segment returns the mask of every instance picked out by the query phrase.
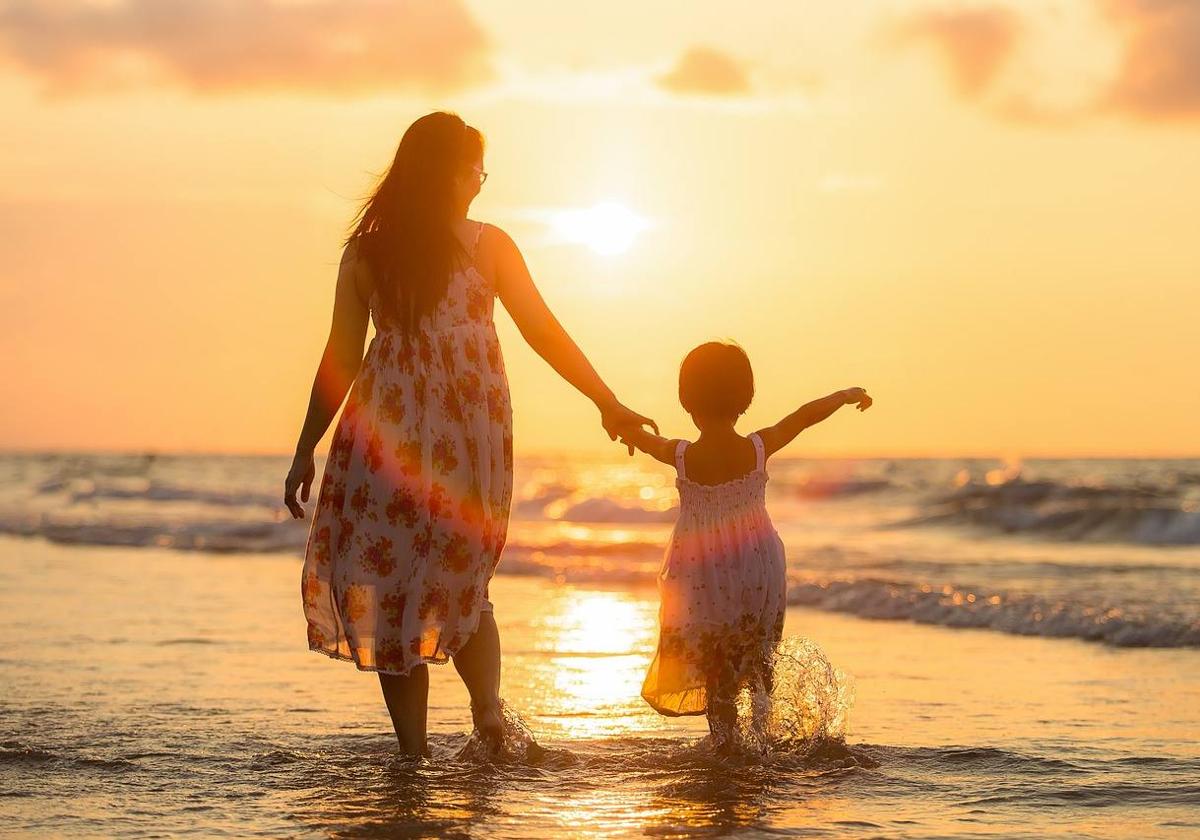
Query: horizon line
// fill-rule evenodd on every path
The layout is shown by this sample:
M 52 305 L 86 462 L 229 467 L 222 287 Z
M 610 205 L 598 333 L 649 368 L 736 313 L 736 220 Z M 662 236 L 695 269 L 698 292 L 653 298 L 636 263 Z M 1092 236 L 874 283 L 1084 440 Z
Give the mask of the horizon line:
M 824 451 L 806 454 L 776 453 L 772 458 L 819 460 L 985 460 L 998 461 L 1031 460 L 1200 460 L 1200 452 L 1182 454 L 1111 452 L 1098 451 L 1082 452 L 969 452 L 891 452 L 870 451 L 850 452 Z M 295 453 L 287 450 L 176 448 L 148 448 L 13 447 L 0 445 L 0 456 L 52 456 L 85 455 L 139 457 L 204 457 L 287 458 Z M 625 455 L 622 448 L 614 443 L 612 456 L 601 449 L 554 447 L 538 450 L 516 450 L 513 456 L 518 459 L 528 458 L 574 457 L 592 459 L 605 459 Z M 316 457 L 327 457 L 328 446 L 314 452 Z

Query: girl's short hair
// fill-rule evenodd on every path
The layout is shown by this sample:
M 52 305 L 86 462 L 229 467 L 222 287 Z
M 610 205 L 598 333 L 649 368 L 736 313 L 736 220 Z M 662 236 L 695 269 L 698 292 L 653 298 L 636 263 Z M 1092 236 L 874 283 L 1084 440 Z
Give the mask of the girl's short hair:
M 746 411 L 752 400 L 754 392 L 753 374 L 747 353 L 734 342 L 707 342 L 690 351 L 681 364 L 679 378 L 679 400 L 689 414 L 714 417 L 727 417 L 735 419 Z

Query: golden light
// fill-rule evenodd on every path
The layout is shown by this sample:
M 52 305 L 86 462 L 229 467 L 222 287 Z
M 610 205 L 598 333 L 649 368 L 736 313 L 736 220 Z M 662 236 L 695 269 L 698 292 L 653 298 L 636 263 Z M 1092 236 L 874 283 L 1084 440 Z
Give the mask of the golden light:
M 577 715 L 583 713 L 603 711 L 605 716 L 619 714 L 621 709 L 639 700 L 641 684 L 648 664 L 647 657 L 635 654 L 587 658 L 573 657 L 557 657 L 553 661 L 556 668 L 555 687 L 564 698 L 560 712 Z M 572 728 L 579 734 L 594 727 L 587 720 L 576 722 Z M 606 729 L 610 726 L 610 720 L 595 722 Z
M 654 604 L 622 593 L 576 590 L 567 595 L 559 610 L 547 616 L 544 626 L 546 647 L 551 652 L 553 708 L 548 715 L 574 737 L 599 737 L 613 732 L 638 730 L 645 727 L 646 708 L 640 699 L 640 689 L 653 649 L 657 626 Z
M 580 592 L 575 594 L 565 613 L 560 617 L 556 647 L 558 653 L 579 655 L 626 654 L 636 649 L 643 636 L 654 628 L 654 614 L 648 614 L 644 605 L 620 592 Z
M 604 201 L 585 208 L 568 208 L 554 211 L 549 214 L 548 222 L 554 235 L 562 241 L 584 245 L 600 255 L 614 255 L 627 251 L 640 234 L 651 227 L 651 222 L 618 202 Z

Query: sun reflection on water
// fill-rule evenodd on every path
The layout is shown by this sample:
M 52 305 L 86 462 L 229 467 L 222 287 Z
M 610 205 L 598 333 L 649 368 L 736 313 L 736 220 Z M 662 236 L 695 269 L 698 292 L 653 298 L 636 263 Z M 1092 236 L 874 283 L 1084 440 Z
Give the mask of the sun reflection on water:
M 646 729 L 648 710 L 640 698 L 640 688 L 653 651 L 656 632 L 656 612 L 653 602 L 619 592 L 566 590 L 560 601 L 542 618 L 538 647 L 549 655 L 545 661 L 550 673 L 545 675 L 545 716 L 572 737 L 596 737 L 615 732 Z

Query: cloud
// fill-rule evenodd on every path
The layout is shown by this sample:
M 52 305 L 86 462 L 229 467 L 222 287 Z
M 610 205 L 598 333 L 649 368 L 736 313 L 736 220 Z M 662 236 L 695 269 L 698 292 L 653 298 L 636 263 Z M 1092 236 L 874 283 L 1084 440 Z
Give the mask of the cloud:
M 731 96 L 749 93 L 751 86 L 745 69 L 737 60 L 713 48 L 698 46 L 689 49 L 682 55 L 671 70 L 656 80 L 659 87 L 674 93 Z
M 1150 121 L 1200 117 L 1200 0 L 1084 0 L 1083 8 L 1099 14 L 1100 38 L 1116 36 L 1116 63 L 1112 70 L 1066 101 L 1055 101 L 1045 91 L 1056 71 L 1060 81 L 1072 68 L 1052 52 L 1044 53 L 1041 74 L 1006 73 L 1019 49 L 1025 58 L 1040 51 L 1033 20 L 999 5 L 917 13 L 895 22 L 885 30 L 885 42 L 893 46 L 927 43 L 939 50 L 956 92 L 962 99 L 979 102 L 1000 118 L 1011 121 L 1063 126 L 1101 115 L 1115 115 Z M 1050 16 L 1041 26 L 1061 24 L 1061 19 Z
M 41 80 L 47 94 L 68 95 L 130 86 L 170 83 L 201 92 L 272 90 L 349 94 L 411 89 L 439 92 L 464 88 L 484 81 L 491 75 L 488 40 L 459 0 L 312 0 L 302 3 L 257 0 L 111 0 L 101 4 L 87 0 L 0 0 L 0 62 L 8 63 Z
M 1021 34 L 1021 22 L 1013 11 L 1001 7 L 982 7 L 948 10 L 932 10 L 916 13 L 894 22 L 886 31 L 886 41 L 895 46 L 927 44 L 937 51 L 958 94 L 965 98 L 977 98 L 988 89 L 1013 53 Z
M 1161 119 L 1200 115 L 1200 3 L 1195 0 L 1106 0 L 1105 10 L 1123 36 L 1124 48 L 1117 75 L 1102 103 L 1106 107 L 1146 119 Z
M 501 105 L 515 101 L 534 101 L 568 107 L 601 103 L 658 110 L 671 109 L 714 111 L 729 114 L 791 113 L 808 114 L 812 112 L 816 84 L 810 76 L 800 77 L 790 74 L 777 81 L 758 83 L 753 91 L 740 95 L 688 95 L 664 88 L 659 81 L 663 72 L 662 62 L 608 66 L 530 67 L 499 54 L 495 59 L 498 72 L 496 81 L 472 96 L 472 102 Z

